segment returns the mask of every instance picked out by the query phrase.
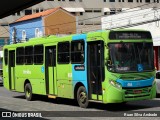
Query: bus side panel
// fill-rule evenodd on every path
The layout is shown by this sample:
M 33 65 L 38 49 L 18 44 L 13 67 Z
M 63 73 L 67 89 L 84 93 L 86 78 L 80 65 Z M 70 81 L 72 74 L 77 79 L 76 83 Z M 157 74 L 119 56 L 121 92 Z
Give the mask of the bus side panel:
M 43 65 L 27 65 L 29 66 L 21 65 L 17 65 L 16 68 L 16 82 L 15 80 L 16 86 L 16 91 L 23 92 L 24 92 L 24 86 L 25 80 L 29 80 L 29 81 L 31 84 L 33 93 L 36 94 L 45 94 L 45 85 L 44 76 Z
M 72 83 L 72 75 L 71 68 L 71 64 L 57 64 L 57 79 L 58 93 L 58 97 L 71 98 L 73 98 L 73 94 Z
M 84 63 L 80 64 L 72 64 L 72 70 L 73 76 L 72 74 L 73 82 L 73 86 L 74 88 L 72 89 L 75 89 L 75 85 L 79 82 L 83 84 L 85 87 L 88 94 L 87 76 L 87 63 L 86 65 L 87 57 L 87 47 L 86 38 L 86 34 L 81 34 L 83 35 L 77 35 L 73 36 L 72 40 L 74 41 L 79 40 L 84 40 L 85 45 L 84 48 L 85 48 L 84 55 Z M 76 66 L 77 67 L 83 68 L 79 70 L 76 70 Z
M 3 84 L 5 88 L 9 90 L 10 88 L 9 87 L 9 83 L 8 70 L 8 65 L 3 65 Z M 3 63 L 4 63 L 4 62 L 3 61 Z

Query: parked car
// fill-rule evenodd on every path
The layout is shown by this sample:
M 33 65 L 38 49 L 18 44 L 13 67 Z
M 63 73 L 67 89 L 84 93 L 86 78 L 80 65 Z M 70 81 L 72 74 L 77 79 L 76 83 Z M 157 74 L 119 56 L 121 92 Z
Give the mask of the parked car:
M 157 94 L 159 97 L 160 93 L 160 71 L 157 71 L 156 76 L 156 88 Z
M 3 82 L 3 69 L 0 69 L 0 84 L 4 83 Z

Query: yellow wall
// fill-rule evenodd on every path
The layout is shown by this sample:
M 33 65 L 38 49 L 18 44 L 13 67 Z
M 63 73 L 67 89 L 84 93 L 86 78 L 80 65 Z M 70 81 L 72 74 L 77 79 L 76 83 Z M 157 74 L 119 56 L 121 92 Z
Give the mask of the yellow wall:
M 45 34 L 45 35 L 58 34 L 71 34 L 76 33 L 76 22 L 73 21 L 76 21 L 76 17 L 72 16 L 68 13 L 67 12 L 62 10 L 59 10 L 57 11 L 56 12 L 49 15 L 44 18 Z

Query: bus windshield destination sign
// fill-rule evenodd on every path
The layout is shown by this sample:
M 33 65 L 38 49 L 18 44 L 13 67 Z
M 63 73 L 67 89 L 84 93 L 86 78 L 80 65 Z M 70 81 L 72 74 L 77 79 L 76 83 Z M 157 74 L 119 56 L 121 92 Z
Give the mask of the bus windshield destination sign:
M 109 35 L 109 39 L 113 40 L 114 39 L 151 39 L 151 34 L 148 32 L 142 31 L 144 32 L 140 31 L 142 32 L 136 31 L 111 31 Z

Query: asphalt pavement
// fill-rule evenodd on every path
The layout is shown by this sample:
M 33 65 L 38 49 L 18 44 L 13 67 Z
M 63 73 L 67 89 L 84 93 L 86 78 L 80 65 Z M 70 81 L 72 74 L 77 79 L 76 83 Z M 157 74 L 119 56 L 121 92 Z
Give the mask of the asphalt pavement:
M 51 99 L 46 96 L 44 96 L 36 95 L 36 98 L 32 101 L 27 101 L 25 98 L 24 93 L 13 92 L 6 90 L 1 84 L 0 89 L 0 111 L 1 117 L 0 119 L 4 120 L 5 119 L 14 119 L 18 120 L 25 119 L 43 119 L 41 120 L 50 119 L 58 120 L 62 119 L 69 120 L 75 119 L 96 120 L 107 119 L 111 120 L 115 119 L 122 120 L 128 120 L 141 119 L 139 120 L 148 119 L 156 120 L 160 119 L 160 117 L 156 117 L 156 116 L 160 116 L 160 98 L 156 98 L 152 100 L 136 101 L 127 103 L 122 105 L 123 104 L 108 104 L 94 103 L 90 103 L 90 104 L 89 108 L 83 109 L 85 108 L 80 108 L 75 100 L 65 99 L 61 99 L 57 100 L 55 99 Z M 5 113 L 7 112 L 11 113 L 11 117 L 7 117 L 5 116 L 9 113 Z

